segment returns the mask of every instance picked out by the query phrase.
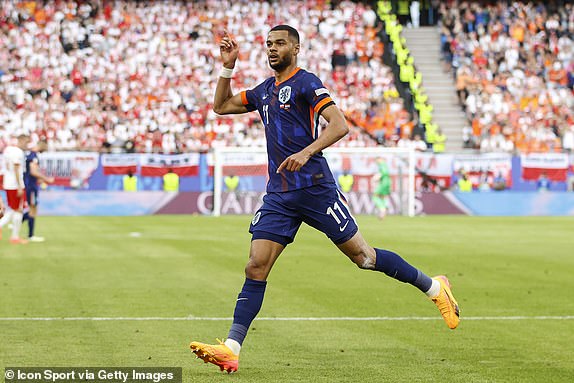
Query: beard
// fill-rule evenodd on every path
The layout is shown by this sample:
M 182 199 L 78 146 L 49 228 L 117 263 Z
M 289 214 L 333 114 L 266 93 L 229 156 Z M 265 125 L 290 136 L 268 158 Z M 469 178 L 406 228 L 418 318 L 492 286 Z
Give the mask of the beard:
M 286 56 L 282 58 L 280 58 L 276 63 L 272 64 L 268 57 L 268 61 L 271 68 L 275 71 L 279 72 L 283 70 L 288 67 L 292 63 L 291 56 Z

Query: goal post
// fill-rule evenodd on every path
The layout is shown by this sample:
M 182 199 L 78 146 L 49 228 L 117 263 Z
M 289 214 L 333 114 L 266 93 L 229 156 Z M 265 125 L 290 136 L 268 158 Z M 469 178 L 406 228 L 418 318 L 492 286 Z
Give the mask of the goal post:
M 378 173 L 377 158 L 384 158 L 388 165 L 391 179 L 391 191 L 389 213 L 410 216 L 415 216 L 415 153 L 413 149 L 378 147 L 352 148 L 332 147 L 322 151 L 337 183 L 340 175 L 349 174 L 353 176 L 352 189 L 342 191 L 348 201 L 353 214 L 376 214 L 376 208 L 371 198 L 377 184 L 376 176 Z M 232 214 L 253 214 L 261 204 L 261 198 L 264 194 L 267 181 L 267 156 L 265 147 L 216 147 L 213 152 L 213 216 Z M 239 181 L 237 186 L 228 180 L 236 177 Z

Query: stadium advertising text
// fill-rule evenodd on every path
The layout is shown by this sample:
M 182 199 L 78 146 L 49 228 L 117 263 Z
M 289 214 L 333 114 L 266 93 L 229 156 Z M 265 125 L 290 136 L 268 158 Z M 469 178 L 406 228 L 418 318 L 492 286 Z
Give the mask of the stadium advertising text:
M 210 188 L 214 163 L 213 154 L 188 153 L 176 155 L 148 154 L 104 154 L 81 152 L 47 152 L 40 155 L 40 168 L 46 175 L 56 177 L 55 186 L 78 188 L 89 190 L 115 190 L 109 188 L 116 183 L 106 181 L 109 176 L 122 176 L 130 170 L 135 174 L 151 179 L 162 176 L 170 168 L 181 177 L 188 177 L 193 180 L 203 178 L 189 183 L 183 182 L 180 191 L 205 191 Z M 487 174 L 490 183 L 495 176 L 504 176 L 507 186 L 520 191 L 522 185 L 514 185 L 512 173 L 515 166 L 519 168 L 517 172 L 520 181 L 534 181 L 544 172 L 553 181 L 565 183 L 569 172 L 574 172 L 574 156 L 563 153 L 531 154 L 514 158 L 510 155 L 497 153 L 465 155 L 418 153 L 415 155 L 416 177 L 416 184 L 420 185 L 422 181 L 421 172 L 433 178 L 442 189 L 451 187 L 452 178 L 457 172 L 464 171 L 476 187 L 482 174 Z M 350 155 L 329 153 L 326 156 L 335 175 L 347 171 L 354 175 L 357 191 L 367 191 L 372 188 L 370 178 L 377 171 L 373 156 Z M 265 153 L 226 153 L 223 175 L 233 174 L 243 176 L 245 183 L 249 178 L 266 177 Z M 406 164 L 390 153 L 382 156 L 387 159 L 393 181 L 406 173 Z M 142 183 L 143 190 L 155 190 L 161 187 L 152 183 Z M 0 154 L 0 181 L 3 173 L 3 160 Z

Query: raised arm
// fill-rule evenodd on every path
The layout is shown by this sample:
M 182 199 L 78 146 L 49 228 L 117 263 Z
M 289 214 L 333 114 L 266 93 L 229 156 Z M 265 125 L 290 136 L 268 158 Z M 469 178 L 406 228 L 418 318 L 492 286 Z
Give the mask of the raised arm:
M 299 171 L 313 155 L 332 145 L 346 135 L 349 131 L 344 115 L 336 105 L 330 105 L 324 109 L 321 115 L 325 118 L 328 123 L 316 140 L 301 151 L 293 154 L 285 159 L 278 168 L 277 173 L 281 172 L 284 169 L 290 171 Z
M 228 35 L 227 30 L 225 33 L 220 43 L 220 51 L 223 64 L 223 68 L 219 76 L 214 97 L 213 110 L 218 114 L 238 114 L 248 112 L 247 108 L 243 105 L 240 94 L 233 95 L 231 88 L 231 78 L 235 63 L 238 57 L 239 49 L 237 42 Z

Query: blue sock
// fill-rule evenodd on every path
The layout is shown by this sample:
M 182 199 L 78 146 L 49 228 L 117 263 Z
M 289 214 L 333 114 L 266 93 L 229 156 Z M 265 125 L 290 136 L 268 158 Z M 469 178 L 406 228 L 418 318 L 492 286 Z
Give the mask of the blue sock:
M 233 323 L 228 334 L 228 338 L 235 340 L 240 344 L 242 344 L 247 334 L 249 327 L 261 308 L 267 282 L 265 281 L 258 281 L 247 278 L 246 279 L 241 292 L 239 293 L 235 308 Z
M 409 264 L 397 254 L 391 251 L 379 249 L 375 248 L 376 258 L 375 270 L 378 271 L 386 273 L 385 274 L 402 282 L 409 283 L 420 289 L 421 291 L 425 292 L 429 290 L 432 284 L 432 279 L 414 267 Z
M 22 222 L 24 222 L 30 218 L 29 213 L 30 212 L 25 212 L 23 215 Z
M 28 219 L 29 237 L 33 237 L 34 235 L 35 217 L 29 215 L 28 218 Z

